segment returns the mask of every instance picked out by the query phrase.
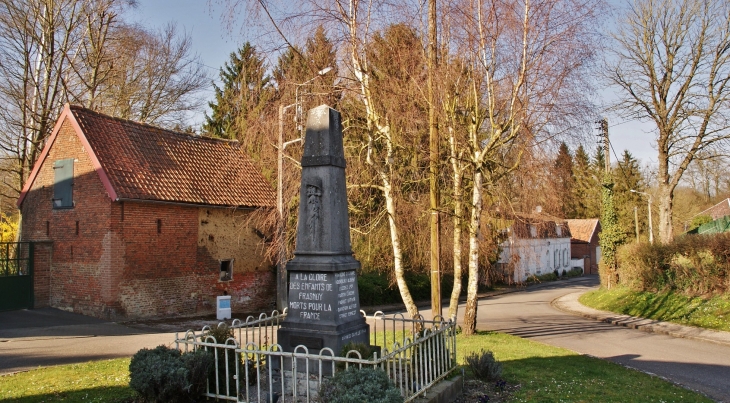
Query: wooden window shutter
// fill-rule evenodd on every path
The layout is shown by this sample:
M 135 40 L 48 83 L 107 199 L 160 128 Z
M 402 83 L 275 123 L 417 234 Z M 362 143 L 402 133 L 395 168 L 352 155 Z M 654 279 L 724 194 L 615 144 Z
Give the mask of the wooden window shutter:
M 53 208 L 73 208 L 73 189 L 74 159 L 65 159 L 63 160 L 54 161 L 54 185 Z

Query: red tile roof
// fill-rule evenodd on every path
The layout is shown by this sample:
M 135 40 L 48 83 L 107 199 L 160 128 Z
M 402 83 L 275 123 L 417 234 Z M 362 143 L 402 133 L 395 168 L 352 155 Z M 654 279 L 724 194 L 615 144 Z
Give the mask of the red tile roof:
M 582 241 L 583 242 L 590 243 L 592 237 L 597 228 L 599 221 L 598 219 L 570 219 L 566 220 L 570 230 L 572 236 L 572 240 Z
M 565 222 L 565 220 L 543 213 L 529 213 L 511 212 L 505 213 L 497 212 L 498 216 L 504 219 L 511 221 L 512 231 L 515 236 L 519 238 L 564 238 L 571 237 L 570 229 Z M 536 231 L 536 236 L 532 235 L 531 227 L 534 227 Z M 560 235 L 558 235 L 558 228 L 560 228 Z
M 95 164 L 111 198 L 146 201 L 157 201 L 212 205 L 246 207 L 274 207 L 275 197 L 272 187 L 249 160 L 237 142 L 190 135 L 104 115 L 82 107 L 67 105 L 59 120 L 70 119 L 83 142 L 88 142 Z M 52 146 L 57 130 L 56 128 L 46 147 Z M 26 187 L 33 181 L 35 170 Z M 43 152 L 41 163 L 47 150 Z M 60 128 L 60 120 L 56 126 Z

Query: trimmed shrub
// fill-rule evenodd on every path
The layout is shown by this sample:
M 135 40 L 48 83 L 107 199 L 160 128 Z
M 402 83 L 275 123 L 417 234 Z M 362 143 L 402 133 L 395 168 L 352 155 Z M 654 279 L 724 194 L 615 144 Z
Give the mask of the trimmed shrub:
M 563 272 L 563 276 L 567 276 L 569 278 L 580 276 L 583 274 L 583 269 L 579 267 L 573 267 L 566 273 L 564 269 Z
M 502 364 L 496 359 L 491 351 L 482 349 L 478 352 L 473 352 L 466 356 L 465 360 L 467 364 L 476 378 L 481 380 L 492 381 L 500 379 L 502 372 Z
M 550 281 L 554 281 L 558 279 L 557 275 L 554 273 L 550 272 L 545 274 L 537 275 L 534 274 L 527 277 L 526 282 L 529 283 L 538 283 Z
M 320 391 L 320 398 L 323 403 L 360 403 L 364 402 L 373 403 L 402 403 L 404 400 L 400 393 L 399 389 L 392 383 L 384 371 L 377 369 L 368 368 L 358 369 L 351 367 L 347 370 L 338 372 L 334 377 L 325 380 L 322 384 Z
M 671 244 L 649 244 L 645 243 L 624 245 L 617 255 L 619 266 L 619 277 L 621 284 L 635 291 L 675 291 L 691 296 L 728 292 L 730 288 L 730 233 L 722 234 L 690 235 L 678 237 Z
M 130 387 L 136 391 L 146 400 L 150 402 L 189 402 L 196 401 L 205 388 L 205 381 L 213 365 L 213 359 L 209 352 L 200 350 L 182 355 L 177 349 L 171 349 L 161 345 L 152 350 L 144 349 L 139 351 L 132 357 L 129 368 L 130 374 Z

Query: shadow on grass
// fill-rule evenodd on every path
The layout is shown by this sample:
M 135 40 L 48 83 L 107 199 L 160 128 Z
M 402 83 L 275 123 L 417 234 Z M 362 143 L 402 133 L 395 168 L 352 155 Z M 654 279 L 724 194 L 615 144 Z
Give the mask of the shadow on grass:
M 0 398 L 0 402 L 29 403 L 69 402 L 93 402 L 126 403 L 132 403 L 137 401 L 135 398 L 136 394 L 133 390 L 126 386 L 103 386 L 101 387 L 90 388 L 71 391 L 57 392 L 50 392 L 48 393 L 17 396 L 12 395 L 8 398 Z
M 730 395 L 730 386 L 726 381 L 730 375 L 730 366 L 680 363 L 674 362 L 652 362 L 642 361 L 640 356 L 630 355 L 611 357 L 607 361 L 583 355 L 527 358 L 503 361 L 504 369 L 503 376 L 508 382 L 520 384 L 516 401 L 562 402 L 712 402 L 691 390 L 695 390 L 719 402 Z M 641 361 L 644 368 L 655 366 L 670 366 L 674 372 L 687 375 L 673 378 L 677 385 L 643 372 L 651 372 L 646 369 L 640 371 L 624 368 L 628 366 L 636 369 L 636 361 Z
M 111 347 L 109 353 L 86 353 L 82 352 L 75 355 L 58 355 L 49 350 L 44 354 L 40 352 L 30 352 L 25 351 L 14 353 L 9 353 L 5 351 L 0 351 L 0 375 L 4 375 L 31 370 L 43 367 L 50 367 L 69 364 L 80 364 L 92 361 L 98 361 L 119 358 L 124 358 L 129 356 L 129 354 L 115 352 Z

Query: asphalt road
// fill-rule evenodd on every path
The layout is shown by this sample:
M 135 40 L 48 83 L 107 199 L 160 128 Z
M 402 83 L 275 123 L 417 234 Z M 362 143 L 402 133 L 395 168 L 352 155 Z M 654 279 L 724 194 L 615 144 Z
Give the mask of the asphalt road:
M 703 393 L 719 402 L 730 402 L 730 346 L 651 333 L 595 321 L 559 311 L 550 304 L 554 299 L 569 293 L 596 288 L 599 279 L 593 275 L 568 282 L 556 282 L 545 286 L 483 299 L 478 303 L 478 329 L 503 332 L 605 359 L 642 371 L 658 375 L 684 387 Z M 464 312 L 461 306 L 460 315 Z
M 687 388 L 701 392 L 720 402 L 730 402 L 730 346 L 644 332 L 587 319 L 560 311 L 551 306 L 551 301 L 565 294 L 594 288 L 598 283 L 597 277 L 585 277 L 565 282 L 558 282 L 517 292 L 486 298 L 479 302 L 478 321 L 480 329 L 504 332 L 605 359 L 646 372 L 658 375 Z M 0 375 L 37 367 L 109 358 L 130 356 L 143 347 L 151 348 L 161 344 L 170 345 L 175 338 L 170 329 L 188 329 L 174 324 L 166 327 L 126 326 L 51 309 L 39 309 L 26 311 L 0 312 Z
M 161 344 L 170 345 L 174 340 L 174 333 L 170 333 L 151 330 L 140 330 L 114 323 L 48 308 L 41 309 L 0 312 L 0 375 L 31 369 L 41 366 L 57 365 L 131 356 L 143 347 L 153 348 Z

